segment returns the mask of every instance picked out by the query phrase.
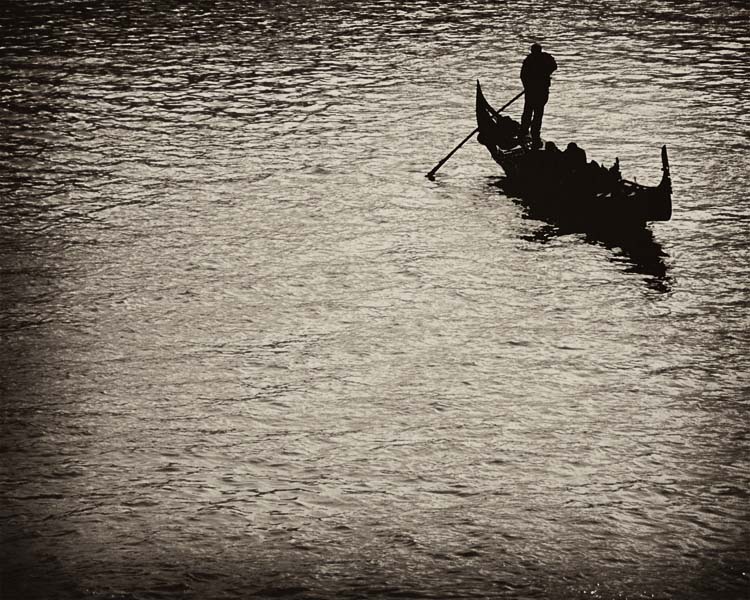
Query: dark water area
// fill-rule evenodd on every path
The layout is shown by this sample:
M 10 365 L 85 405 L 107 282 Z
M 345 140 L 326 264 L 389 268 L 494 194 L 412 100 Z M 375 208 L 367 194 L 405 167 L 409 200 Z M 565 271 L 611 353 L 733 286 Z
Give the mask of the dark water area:
M 750 596 L 750 321 L 747 176 L 750 139 L 750 8 L 745 1 L 371 1 L 32 1 L 0 4 L 0 599 L 118 600 L 224 598 L 552 598 L 738 600 Z M 574 140 L 600 163 L 620 159 L 623 175 L 651 185 L 659 181 L 661 144 L 670 149 L 674 218 L 626 236 L 572 232 L 534 218 L 524 206 L 498 191 L 502 174 L 482 146 L 471 141 L 429 182 L 423 175 L 474 127 L 474 81 L 497 107 L 520 91 L 519 65 L 536 39 L 558 59 L 542 135 L 562 146 Z

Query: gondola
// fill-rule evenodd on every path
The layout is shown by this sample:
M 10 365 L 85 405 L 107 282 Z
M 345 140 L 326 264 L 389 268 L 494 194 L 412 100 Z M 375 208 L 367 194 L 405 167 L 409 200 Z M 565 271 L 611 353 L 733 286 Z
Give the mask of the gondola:
M 540 147 L 535 147 L 531 140 L 521 135 L 521 125 L 510 117 L 498 114 L 485 98 L 477 80 L 476 99 L 476 112 L 480 143 L 487 147 L 492 157 L 506 175 L 501 185 L 506 194 L 521 199 L 533 215 L 549 221 L 579 228 L 642 227 L 650 221 L 670 221 L 672 212 L 671 194 L 672 188 L 666 146 L 661 146 L 662 178 L 658 186 L 647 186 L 622 178 L 618 159 L 608 168 L 586 159 L 585 151 L 572 142 L 563 151 L 550 142 L 542 142 Z

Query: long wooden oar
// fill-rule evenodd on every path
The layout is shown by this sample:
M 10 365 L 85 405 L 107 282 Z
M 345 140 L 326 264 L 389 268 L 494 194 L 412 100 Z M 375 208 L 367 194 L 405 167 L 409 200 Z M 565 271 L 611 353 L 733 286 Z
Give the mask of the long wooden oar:
M 432 181 L 435 174 L 442 166 L 446 162 L 450 159 L 453 154 L 457 151 L 470 139 L 479 131 L 479 127 L 477 127 L 468 135 L 446 156 L 425 176 Z M 504 105 L 499 110 L 495 111 L 496 114 L 504 110 L 524 94 L 524 91 L 522 91 Z

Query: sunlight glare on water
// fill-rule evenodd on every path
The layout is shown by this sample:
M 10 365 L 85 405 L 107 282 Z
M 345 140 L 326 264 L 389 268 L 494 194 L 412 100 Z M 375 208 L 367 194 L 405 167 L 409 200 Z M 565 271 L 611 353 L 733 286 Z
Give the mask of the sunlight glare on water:
M 0 303 L 0 325 L 2 598 L 602 598 L 737 599 L 746 597 L 749 583 L 748 270 L 748 6 L 740 1 L 486 2 L 321 1 L 152 3 L 37 0 L 0 9 Z M 674 189 L 674 217 L 623 240 L 568 233 L 534 219 L 496 188 L 501 172 L 481 146 L 469 142 L 429 182 L 423 175 L 475 127 L 474 86 L 478 78 L 496 107 L 520 91 L 519 66 L 533 40 L 540 40 L 559 63 L 545 117 L 544 136 L 562 145 L 574 140 L 605 165 L 619 157 L 624 175 L 654 185 L 660 178 L 660 145 L 669 147 Z

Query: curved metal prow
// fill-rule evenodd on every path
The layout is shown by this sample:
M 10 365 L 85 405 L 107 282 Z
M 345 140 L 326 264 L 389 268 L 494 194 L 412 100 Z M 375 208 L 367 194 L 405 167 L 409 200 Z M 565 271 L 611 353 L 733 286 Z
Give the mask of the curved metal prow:
M 668 157 L 666 145 L 663 145 L 661 152 L 663 174 L 660 184 L 656 187 L 655 204 L 654 208 L 656 213 L 651 220 L 656 220 L 667 221 L 671 219 L 672 213 L 672 203 L 671 199 L 672 191 L 672 185 Z
M 670 194 L 672 193 L 671 178 L 669 164 L 666 145 L 663 145 L 661 150 L 662 166 L 663 175 L 662 176 L 662 180 L 660 186 L 667 187 Z

